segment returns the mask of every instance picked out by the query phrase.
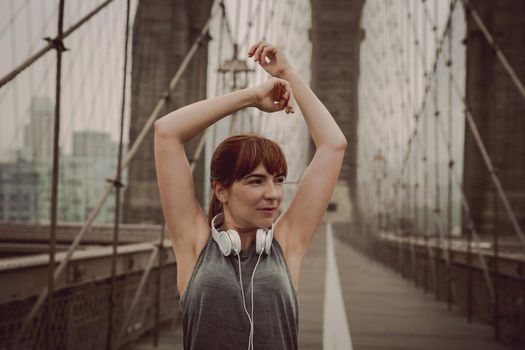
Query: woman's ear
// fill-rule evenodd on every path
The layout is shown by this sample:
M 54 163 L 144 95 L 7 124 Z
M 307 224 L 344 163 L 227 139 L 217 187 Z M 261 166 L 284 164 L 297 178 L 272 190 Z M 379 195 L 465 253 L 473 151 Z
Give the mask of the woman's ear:
M 223 186 L 217 181 L 213 181 L 212 184 L 212 190 L 216 198 L 223 204 L 227 203 L 228 193 L 227 189 Z

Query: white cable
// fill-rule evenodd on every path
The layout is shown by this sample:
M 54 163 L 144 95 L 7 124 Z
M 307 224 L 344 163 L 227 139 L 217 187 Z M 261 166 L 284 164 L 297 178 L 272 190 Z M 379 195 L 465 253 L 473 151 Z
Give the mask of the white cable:
M 251 345 L 253 350 L 254 348 L 253 342 L 254 332 L 254 324 L 253 311 L 254 307 L 253 298 L 253 280 L 255 272 L 260 261 L 261 256 L 262 254 L 262 250 L 257 261 L 257 262 L 254 268 L 251 279 L 251 318 L 252 322 L 251 337 Z
M 251 348 L 251 343 L 252 331 L 253 325 L 251 317 L 246 308 L 245 298 L 243 289 L 242 278 L 242 274 L 240 260 L 240 256 L 238 251 L 237 250 L 233 250 L 236 252 L 238 258 L 239 268 L 239 272 L 240 284 L 243 301 L 243 306 L 250 323 L 250 334 L 248 350 L 252 349 Z

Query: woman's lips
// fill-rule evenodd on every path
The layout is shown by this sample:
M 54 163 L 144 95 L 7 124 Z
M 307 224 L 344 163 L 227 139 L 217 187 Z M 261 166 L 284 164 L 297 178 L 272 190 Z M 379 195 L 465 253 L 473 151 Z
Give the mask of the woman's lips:
M 275 209 L 257 209 L 262 211 L 264 212 L 271 213 L 275 211 Z

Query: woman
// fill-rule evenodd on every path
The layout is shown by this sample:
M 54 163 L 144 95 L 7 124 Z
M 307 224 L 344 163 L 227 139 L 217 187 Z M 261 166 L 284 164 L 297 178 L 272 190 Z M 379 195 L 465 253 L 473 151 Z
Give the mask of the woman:
M 168 114 L 155 122 L 155 155 L 158 183 L 164 213 L 177 262 L 177 280 L 182 315 L 184 349 L 297 349 L 299 272 L 304 255 L 321 221 L 338 178 L 347 142 L 342 132 L 328 111 L 290 64 L 281 49 L 261 40 L 249 49 L 248 55 L 273 77 L 262 84 L 191 104 Z M 316 146 L 316 152 L 299 183 L 296 194 L 287 210 L 275 221 L 284 194 L 282 186 L 287 173 L 286 162 L 279 146 L 270 140 L 254 134 L 239 135 L 228 138 L 217 147 L 211 162 L 211 174 L 212 198 L 207 218 L 196 199 L 190 166 L 183 147 L 191 138 L 222 118 L 246 107 L 255 107 L 266 112 L 294 112 L 292 91 L 305 119 L 311 136 Z

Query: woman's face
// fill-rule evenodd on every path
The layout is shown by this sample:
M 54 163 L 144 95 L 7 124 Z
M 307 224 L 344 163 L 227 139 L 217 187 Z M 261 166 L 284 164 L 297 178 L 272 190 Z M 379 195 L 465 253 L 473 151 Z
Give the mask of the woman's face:
M 273 175 L 269 174 L 263 164 L 261 163 L 250 173 L 238 181 L 234 182 L 225 195 L 227 198 L 227 203 L 223 203 L 225 211 L 229 212 L 230 219 L 237 228 L 243 230 L 250 230 L 256 227 L 270 227 L 278 214 L 278 210 L 284 196 L 283 183 L 285 179 L 284 175 Z M 274 210 L 263 210 L 271 207 Z

